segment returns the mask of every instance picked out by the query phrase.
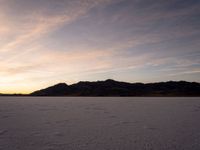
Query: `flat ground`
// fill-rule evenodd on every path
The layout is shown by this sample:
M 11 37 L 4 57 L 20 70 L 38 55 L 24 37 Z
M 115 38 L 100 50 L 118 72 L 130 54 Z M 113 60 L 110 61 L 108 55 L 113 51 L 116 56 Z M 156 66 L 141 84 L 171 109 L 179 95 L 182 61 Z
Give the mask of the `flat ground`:
M 0 150 L 200 150 L 200 98 L 123 98 L 105 98 L 92 98 L 48 97 L 0 97 Z

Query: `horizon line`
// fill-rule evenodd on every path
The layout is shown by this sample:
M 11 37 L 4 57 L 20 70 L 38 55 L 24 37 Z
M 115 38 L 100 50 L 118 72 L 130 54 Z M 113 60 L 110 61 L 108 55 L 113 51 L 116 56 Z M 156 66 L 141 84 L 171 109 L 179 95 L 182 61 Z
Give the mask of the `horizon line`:
M 46 87 L 35 90 L 34 90 L 31 92 L 21 92 L 11 93 L 7 92 L 9 93 L 4 93 L 0 92 L 0 95 L 28 95 L 35 91 L 44 89 L 50 87 L 60 84 L 62 84 L 62 83 L 67 85 L 69 86 L 80 83 L 81 82 L 102 82 L 110 80 L 118 82 L 130 83 L 131 84 L 139 83 L 144 84 L 159 83 L 174 82 L 186 82 L 195 83 L 199 83 L 200 85 L 200 82 L 196 81 L 179 80 L 168 80 L 164 81 L 148 82 L 138 82 L 140 81 L 135 82 L 131 82 L 118 80 L 112 79 L 106 79 L 104 80 L 94 80 L 90 81 L 88 80 L 78 81 L 71 84 L 67 84 L 66 82 L 60 82 L 47 86 Z

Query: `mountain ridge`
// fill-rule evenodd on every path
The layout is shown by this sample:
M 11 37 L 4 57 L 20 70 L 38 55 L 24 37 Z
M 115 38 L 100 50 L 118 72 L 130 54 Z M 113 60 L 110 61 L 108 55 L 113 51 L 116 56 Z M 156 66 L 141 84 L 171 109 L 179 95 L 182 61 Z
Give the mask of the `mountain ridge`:
M 28 95 L 32 96 L 200 96 L 200 83 L 195 82 L 179 81 L 156 82 L 154 83 L 139 83 L 141 82 L 131 83 L 126 82 L 111 80 L 113 79 L 108 79 L 104 81 L 81 81 L 77 83 L 69 85 L 65 83 L 59 83 L 55 85 L 39 90 L 33 92 Z

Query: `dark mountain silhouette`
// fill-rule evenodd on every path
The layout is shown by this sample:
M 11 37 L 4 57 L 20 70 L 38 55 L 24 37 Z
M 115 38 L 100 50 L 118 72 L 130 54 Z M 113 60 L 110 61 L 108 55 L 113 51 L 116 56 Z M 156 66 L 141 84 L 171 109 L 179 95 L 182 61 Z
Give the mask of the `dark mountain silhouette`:
M 60 83 L 53 86 L 49 87 L 48 88 L 33 92 L 31 95 L 42 96 L 61 96 L 70 94 L 69 90 L 70 92 L 70 90 L 69 86 L 65 83 Z
M 48 88 L 36 91 L 30 94 L 32 96 L 200 96 L 200 83 L 193 82 L 179 81 L 173 81 L 154 83 L 146 83 L 148 84 L 140 83 L 131 83 L 121 82 L 109 79 L 108 80 L 102 81 L 91 82 L 85 81 L 87 82 L 82 82 L 82 81 L 75 84 L 69 85 L 62 83 L 49 87 Z

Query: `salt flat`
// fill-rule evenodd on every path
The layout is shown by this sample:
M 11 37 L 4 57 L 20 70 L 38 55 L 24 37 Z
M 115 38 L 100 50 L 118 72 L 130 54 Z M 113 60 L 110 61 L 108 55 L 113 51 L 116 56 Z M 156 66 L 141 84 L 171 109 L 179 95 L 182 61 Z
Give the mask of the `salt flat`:
M 79 97 L 77 98 L 65 97 L 0 97 L 0 150 L 200 150 L 200 98 L 135 98 L 137 97 L 129 98 L 122 97 L 118 98 L 94 97 L 87 98 Z

